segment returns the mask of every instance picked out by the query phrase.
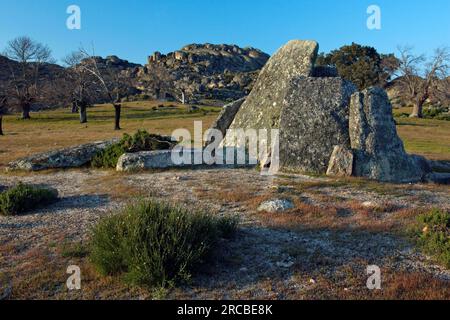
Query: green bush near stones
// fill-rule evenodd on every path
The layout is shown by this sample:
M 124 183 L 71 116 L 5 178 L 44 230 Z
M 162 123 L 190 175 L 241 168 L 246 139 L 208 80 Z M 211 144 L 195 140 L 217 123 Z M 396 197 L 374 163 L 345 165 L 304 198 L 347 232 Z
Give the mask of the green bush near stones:
M 56 190 L 47 188 L 32 186 L 19 183 L 18 185 L 0 194 L 0 214 L 6 216 L 20 215 L 38 207 L 44 206 L 55 202 L 58 198 L 58 193 Z
M 117 143 L 110 146 L 96 155 L 91 162 L 91 166 L 95 168 L 115 168 L 119 159 L 124 153 L 145 151 L 164 150 L 171 149 L 173 146 L 173 142 L 167 137 L 163 137 L 159 135 L 151 134 L 144 130 L 139 130 L 133 135 L 124 134 L 123 138 Z
M 126 282 L 136 285 L 150 287 L 165 287 L 189 280 L 194 270 L 200 265 L 205 263 L 221 238 L 230 238 L 237 229 L 237 220 L 232 218 L 221 218 L 200 212 L 192 212 L 183 208 L 163 203 L 152 201 L 139 201 L 118 214 L 104 219 L 93 229 L 90 248 L 90 259 L 102 275 L 121 276 Z
M 445 267 L 450 268 L 450 212 L 435 209 L 418 217 L 416 226 L 414 227 L 413 232 L 414 239 L 421 250 L 426 254 L 434 257 L 438 262 L 443 264 Z

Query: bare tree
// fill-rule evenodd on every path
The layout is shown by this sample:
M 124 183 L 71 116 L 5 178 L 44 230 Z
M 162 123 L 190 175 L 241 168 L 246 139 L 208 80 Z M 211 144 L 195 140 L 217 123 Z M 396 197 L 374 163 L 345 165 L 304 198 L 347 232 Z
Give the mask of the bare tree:
M 79 111 L 80 115 L 80 123 L 87 123 L 87 108 L 90 103 L 91 94 L 90 91 L 91 87 L 94 82 L 93 76 L 83 64 L 83 59 L 85 59 L 85 55 L 79 51 L 71 53 L 63 59 L 64 64 L 68 67 L 67 73 L 73 85 L 72 88 L 72 97 L 71 101 L 72 107 L 72 112 L 75 113 Z
M 12 97 L 16 99 L 22 110 L 22 119 L 30 119 L 30 112 L 32 104 L 38 101 L 42 89 L 41 72 L 42 66 L 49 63 L 53 63 L 53 61 L 49 47 L 35 41 L 28 37 L 18 37 L 8 43 L 4 55 L 8 58 L 18 63 L 18 65 L 9 64 L 11 74 L 10 89 Z
M 3 116 L 6 112 L 7 103 L 7 99 L 6 95 L 0 95 L 0 136 L 4 135 L 2 125 Z
M 99 65 L 99 57 L 97 57 L 93 54 L 89 54 L 85 49 L 81 48 L 80 52 L 83 56 L 83 63 L 79 66 L 96 79 L 96 83 L 106 95 L 108 102 L 113 105 L 115 112 L 115 130 L 121 130 L 120 123 L 121 117 L 122 99 L 127 96 L 130 85 L 130 78 L 121 72 L 115 72 L 106 65 Z
M 399 78 L 399 82 L 401 86 L 401 94 L 405 99 L 413 103 L 413 110 L 411 117 L 422 118 L 423 107 L 427 100 L 434 96 L 438 95 L 443 88 L 442 83 L 449 74 L 450 68 L 450 52 L 448 48 L 439 48 L 435 50 L 433 57 L 429 60 L 423 55 L 415 55 L 412 51 L 412 47 L 399 47 L 400 57 Z

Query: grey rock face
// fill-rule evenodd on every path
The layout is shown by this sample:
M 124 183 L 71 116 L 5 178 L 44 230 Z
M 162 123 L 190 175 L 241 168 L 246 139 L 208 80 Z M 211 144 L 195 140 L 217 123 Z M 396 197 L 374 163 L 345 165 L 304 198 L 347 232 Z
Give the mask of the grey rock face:
M 379 181 L 400 183 L 405 182 L 420 182 L 430 170 L 425 159 L 418 156 L 409 156 L 405 151 L 403 143 L 397 133 L 395 124 L 392 113 L 392 107 L 385 91 L 380 88 L 370 88 L 355 94 L 351 97 L 350 120 L 349 119 L 351 146 L 355 153 L 354 176 L 365 177 Z
M 115 138 L 114 140 L 91 143 L 49 152 L 43 153 L 20 159 L 10 163 L 7 168 L 7 170 L 13 170 L 36 171 L 51 169 L 60 169 L 81 167 L 90 163 L 96 154 L 116 142 L 118 141 Z
M 266 212 L 273 213 L 282 212 L 293 209 L 294 208 L 294 204 L 290 200 L 282 199 L 274 199 L 276 200 L 272 200 L 264 202 L 259 206 L 258 211 L 262 212 Z
M 281 115 L 280 136 L 280 171 L 286 171 L 323 174 L 327 171 L 330 159 L 335 146 L 339 145 L 350 149 L 350 142 L 348 126 L 349 116 L 349 103 L 351 95 L 356 91 L 356 87 L 350 82 L 339 78 L 298 78 L 291 82 L 283 103 L 283 107 Z
M 291 79 L 301 76 L 311 76 L 318 50 L 318 44 L 314 41 L 307 41 L 293 40 L 284 46 L 272 57 L 271 57 L 262 70 L 255 84 L 253 89 L 237 114 L 230 128 L 235 129 L 278 129 L 280 124 L 280 119 L 283 100 L 290 85 Z
M 223 137 L 225 137 L 227 129 L 229 128 L 235 117 L 240 108 L 245 101 L 245 97 L 236 101 L 225 106 L 224 107 L 218 118 L 211 127 L 211 129 L 215 129 L 220 131 L 222 133 Z M 213 142 L 211 137 L 208 137 L 206 145 L 208 145 L 212 142 Z
M 353 172 L 353 166 L 354 158 L 353 151 L 349 149 L 342 146 L 335 146 L 329 164 L 329 166 L 327 171 L 327 175 L 331 176 L 340 177 L 347 177 L 352 176 Z

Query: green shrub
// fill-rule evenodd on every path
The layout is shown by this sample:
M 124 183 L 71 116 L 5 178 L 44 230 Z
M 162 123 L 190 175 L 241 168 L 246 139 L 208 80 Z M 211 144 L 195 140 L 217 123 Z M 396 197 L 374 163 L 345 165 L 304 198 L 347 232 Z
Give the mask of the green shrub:
M 450 266 L 450 213 L 435 209 L 429 213 L 419 216 L 417 224 L 414 229 L 413 234 L 417 244 L 425 254 L 435 257 L 437 261 L 449 268 Z
M 58 197 L 57 190 L 32 186 L 31 186 L 20 183 L 17 186 L 5 191 L 0 194 L 0 214 L 8 216 L 22 214 L 37 207 L 47 205 L 56 201 Z
M 95 155 L 90 165 L 95 168 L 115 168 L 119 159 L 124 153 L 144 151 L 163 150 L 172 148 L 173 144 L 169 138 L 153 134 L 151 134 L 144 130 L 138 130 L 135 134 L 131 136 L 125 133 L 123 137 L 118 143 L 112 145 Z
M 191 212 L 186 209 L 162 203 L 151 201 L 141 201 L 127 207 L 123 212 L 103 220 L 93 229 L 91 241 L 91 260 L 101 274 L 106 275 L 121 275 L 128 282 L 136 285 L 165 287 L 180 282 L 189 280 L 195 268 L 206 261 L 220 238 L 226 238 L 232 236 L 237 226 L 237 219 L 219 218 L 200 212 Z
M 126 151 L 120 143 L 118 143 L 110 146 L 95 155 L 91 162 L 91 166 L 95 168 L 115 168 L 119 159 Z
M 447 120 L 450 120 L 450 115 L 448 112 L 449 109 L 445 107 L 439 106 L 430 106 L 423 109 L 423 117 L 427 119 Z

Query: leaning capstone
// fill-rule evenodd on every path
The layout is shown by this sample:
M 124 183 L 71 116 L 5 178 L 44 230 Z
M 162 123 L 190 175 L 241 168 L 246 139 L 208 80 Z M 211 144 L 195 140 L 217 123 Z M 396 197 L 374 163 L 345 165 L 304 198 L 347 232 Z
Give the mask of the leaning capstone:
M 91 143 L 48 152 L 34 155 L 11 162 L 6 169 L 11 170 L 38 171 L 50 169 L 57 169 L 76 168 L 81 167 L 90 163 L 94 157 L 97 154 L 118 141 L 117 139 L 113 139 L 113 140 Z
M 318 51 L 318 43 L 314 41 L 306 41 L 294 40 L 289 42 L 270 58 L 260 73 L 258 78 L 250 94 L 242 105 L 229 129 L 265 129 L 269 131 L 272 129 L 279 129 L 281 112 L 283 100 L 290 85 L 291 80 L 296 77 L 303 76 L 307 77 L 312 75 L 312 72 Z
M 225 137 L 227 129 L 229 128 L 233 121 L 237 113 L 246 99 L 244 98 L 238 100 L 224 106 L 222 111 L 217 119 L 213 124 L 210 129 L 218 130 L 222 133 L 222 137 Z M 207 139 L 206 146 L 213 142 L 215 142 L 210 135 Z
M 323 174 L 327 172 L 331 156 L 336 145 L 350 149 L 350 142 L 348 126 L 350 97 L 356 91 L 356 87 L 350 82 L 339 78 L 298 78 L 291 82 L 283 103 L 283 107 L 281 117 L 279 147 L 280 147 L 280 171 Z
M 350 111 L 350 131 L 351 147 L 355 152 L 354 175 L 384 182 L 405 183 L 421 181 L 430 170 L 426 160 L 422 157 L 408 155 L 405 151 L 403 143 L 397 133 L 396 126 L 392 113 L 392 106 L 384 89 L 373 87 L 357 93 L 352 96 Z
M 284 199 L 274 199 L 276 200 L 272 200 L 264 202 L 259 206 L 258 211 L 261 212 L 275 213 L 287 211 L 293 209 L 295 207 L 292 201 Z
M 346 147 L 340 146 L 335 146 L 330 160 L 329 165 L 327 172 L 327 176 L 343 177 L 347 177 L 352 176 L 353 172 L 353 164 L 354 156 L 352 150 Z

